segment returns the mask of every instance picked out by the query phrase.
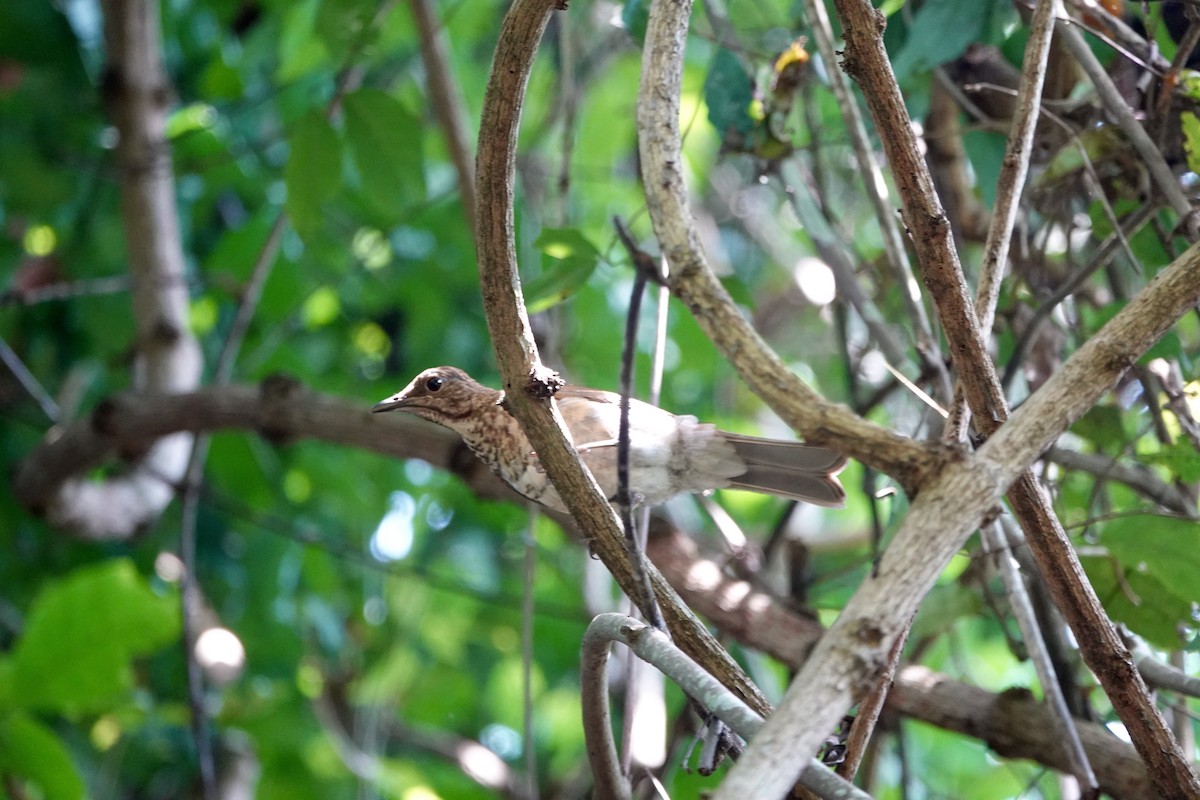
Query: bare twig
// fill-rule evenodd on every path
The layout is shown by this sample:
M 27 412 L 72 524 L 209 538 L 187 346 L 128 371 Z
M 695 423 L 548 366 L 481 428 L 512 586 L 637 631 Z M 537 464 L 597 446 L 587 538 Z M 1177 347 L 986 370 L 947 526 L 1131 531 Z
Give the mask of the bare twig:
M 1071 767 L 1071 771 L 1085 790 L 1093 794 L 1098 791 L 1097 781 L 1090 762 L 1084 749 L 1074 719 L 1070 713 L 1016 561 L 1009 549 L 1005 535 L 996 520 L 981 528 L 981 535 L 985 551 L 991 555 L 995 569 L 999 573 L 1028 654 L 1034 665 L 1047 702 L 1055 717 Z
M 620 510 L 626 548 L 640 594 L 636 604 L 642 609 L 648 621 L 658 630 L 667 633 L 666 625 L 646 574 L 644 552 L 639 544 L 632 513 L 633 503 L 629 485 L 630 437 L 630 401 L 633 390 L 633 371 L 641 306 L 647 283 L 645 275 L 640 270 L 636 272 L 626 320 L 620 370 L 620 413 L 617 448 L 617 500 Z
M 944 404 L 951 399 L 951 386 L 938 343 L 932 332 L 930 321 L 920 294 L 920 286 L 914 277 L 902 239 L 894 210 L 883 193 L 885 184 L 878 162 L 874 157 L 859 106 L 842 72 L 835 68 L 837 60 L 830 21 L 824 0 L 804 0 L 805 9 L 818 49 L 825 64 L 830 85 L 842 115 L 862 177 L 864 187 L 881 230 L 886 259 L 902 297 L 908 316 L 915 328 L 917 349 L 925 366 L 932 367 L 938 377 L 938 393 Z
M 1081 35 L 1075 22 L 1067 17 L 1058 20 L 1056 28 L 1063 41 L 1089 78 L 1106 110 L 1125 134 L 1145 165 L 1162 195 L 1184 224 L 1190 241 L 1196 241 L 1200 234 L 1200 222 L 1195 217 L 1191 203 L 1184 194 L 1174 173 L 1153 141 Z
M 56 423 L 60 421 L 62 412 L 55 400 L 49 394 L 20 358 L 4 340 L 0 338 L 0 359 L 39 407 L 51 423 Z
M 990 335 L 1001 283 L 1007 268 L 1008 252 L 1032 153 L 1055 18 L 1059 11 L 1059 0 L 1038 0 L 1030 26 L 1015 111 L 997 186 L 995 209 L 985 246 L 975 306 L 981 333 L 985 338 Z
M 1141 464 L 1126 464 L 1102 454 L 1080 452 L 1057 446 L 1049 449 L 1045 455 L 1047 459 L 1064 467 L 1089 473 L 1101 480 L 1109 480 L 1124 484 L 1148 499 L 1180 515 L 1193 518 L 1200 516 L 1195 503 L 1177 487 L 1162 480 Z
M 465 102 L 455 79 L 445 33 L 430 0 L 410 0 L 411 11 L 417 27 L 428 96 L 455 168 L 463 210 L 470 231 L 475 229 L 477 214 L 475 175 Z
M 911 622 L 896 638 L 888 652 L 885 664 L 875 679 L 875 684 L 859 704 L 846 743 L 846 758 L 836 769 L 837 773 L 849 780 L 853 780 L 866 754 L 867 748 L 893 684 L 896 671 L 902 657 L 904 645 L 911 630 Z

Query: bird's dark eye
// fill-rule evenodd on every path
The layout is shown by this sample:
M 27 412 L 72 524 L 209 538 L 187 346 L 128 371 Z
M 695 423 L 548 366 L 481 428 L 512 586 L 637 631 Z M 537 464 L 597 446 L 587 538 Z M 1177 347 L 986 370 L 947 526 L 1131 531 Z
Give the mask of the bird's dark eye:
M 428 391 L 435 392 L 441 388 L 445 382 L 443 378 L 435 376 L 430 378 L 426 381 L 425 386 Z

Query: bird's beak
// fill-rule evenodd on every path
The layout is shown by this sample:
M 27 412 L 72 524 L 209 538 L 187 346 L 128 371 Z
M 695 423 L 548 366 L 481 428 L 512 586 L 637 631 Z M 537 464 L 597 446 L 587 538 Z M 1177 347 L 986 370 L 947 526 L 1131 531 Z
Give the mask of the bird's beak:
M 402 392 L 377 403 L 369 410 L 373 413 L 385 412 L 404 408 L 407 404 L 407 399 Z

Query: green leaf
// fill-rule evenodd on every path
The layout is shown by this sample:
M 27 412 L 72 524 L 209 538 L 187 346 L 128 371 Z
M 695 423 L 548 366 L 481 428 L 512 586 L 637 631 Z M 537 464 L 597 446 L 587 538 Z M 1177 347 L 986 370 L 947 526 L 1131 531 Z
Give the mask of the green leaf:
M 1100 449 L 1119 448 L 1125 440 L 1125 436 L 1120 409 L 1110 405 L 1093 407 L 1071 426 L 1072 433 L 1090 441 Z
M 1193 521 L 1167 517 L 1123 517 L 1107 523 L 1100 529 L 1099 541 L 1119 563 L 1126 582 L 1136 597 L 1136 601 L 1124 592 L 1114 598 L 1117 602 L 1113 615 L 1143 629 L 1138 631 L 1162 646 L 1178 646 L 1177 625 L 1196 625 L 1192 605 L 1200 600 L 1200 585 L 1195 578 L 1200 572 L 1200 527 Z
M 732 133 L 748 136 L 754 129 L 756 124 L 750 113 L 754 89 L 753 79 L 736 55 L 724 48 L 720 48 L 715 55 L 704 85 L 704 98 L 708 109 L 710 122 L 723 138 Z
M 1173 593 L 1151 574 L 1125 570 L 1120 562 L 1111 558 L 1081 557 L 1081 562 L 1094 589 L 1109 616 L 1156 646 L 1165 649 L 1176 649 L 1180 648 L 1179 620 L 1187 620 L 1191 613 L 1191 603 Z
M 1200 100 L 1200 71 L 1185 68 L 1180 70 L 1177 87 L 1190 100 L 1195 101 Z M 1196 115 L 1192 112 L 1184 112 L 1181 115 L 1190 117 L 1195 121 Z
M 568 228 L 547 228 L 542 231 L 534 244 L 542 251 L 542 272 L 523 286 L 528 311 L 533 314 L 544 310 L 568 298 L 586 283 L 602 259 L 598 249 L 577 230 Z
M 42 792 L 38 795 L 48 800 L 76 800 L 85 796 L 85 785 L 65 746 L 51 729 L 37 720 L 22 713 L 15 713 L 7 716 L 0 716 L 0 773 L 18 776 L 38 786 Z
M 326 65 L 330 60 L 330 55 L 322 39 L 315 35 L 316 19 L 321 0 L 305 0 L 292 5 L 285 13 L 282 31 L 278 40 L 278 66 L 275 76 L 280 83 L 287 84 L 306 74 Z
M 990 14 L 991 0 L 964 3 L 959 0 L 928 0 L 916 13 L 909 27 L 909 36 L 893 63 L 896 79 L 902 81 L 916 73 L 924 72 L 951 61 L 963 53 L 968 45 L 979 39 Z
M 422 144 L 422 126 L 419 119 L 395 98 L 378 89 L 363 89 L 347 95 L 344 102 L 346 140 L 357 168 L 364 193 L 377 209 L 390 216 L 398 215 L 399 209 L 424 199 L 424 186 Z
M 316 14 L 314 32 L 324 43 L 333 60 L 342 62 L 353 47 L 367 48 L 378 35 L 378 26 L 372 27 L 370 22 L 378 12 L 378 4 L 373 0 L 338 0 L 334 2 L 322 2 Z
M 13 652 L 13 701 L 23 707 L 70 713 L 105 710 L 133 685 L 129 662 L 135 656 L 151 653 L 179 636 L 178 600 L 155 595 L 128 559 L 116 559 L 80 569 L 45 587 L 32 606 L 24 633 Z
M 1183 345 L 1177 333 L 1173 330 L 1169 330 L 1138 359 L 1138 364 L 1145 365 L 1155 359 L 1161 358 L 1174 360 L 1181 357 L 1183 353 Z
M 544 254 L 554 259 L 564 260 L 572 258 L 599 261 L 601 257 L 599 250 L 579 231 L 573 228 L 544 228 L 534 242 L 534 246 Z
M 1187 157 L 1187 163 L 1190 170 L 1194 172 L 1200 172 L 1200 119 L 1193 111 L 1185 111 L 1180 114 L 1180 123 L 1184 141 L 1184 147 Z
M 1007 143 L 1007 136 L 993 131 L 979 130 L 970 130 L 963 135 L 963 144 L 971 164 L 977 176 L 977 184 L 984 204 L 989 207 L 995 206 L 996 190 Z
M 622 22 L 634 42 L 640 48 L 643 44 L 648 21 L 649 0 L 626 0 L 622 8 Z
M 248 278 L 268 236 L 273 223 L 272 214 L 259 214 L 247 220 L 239 227 L 224 231 L 216 244 L 204 260 L 204 274 L 212 281 L 213 277 L 219 275 L 239 282 Z
M 1143 460 L 1165 466 L 1172 472 L 1177 479 L 1185 483 L 1192 483 L 1200 481 L 1200 455 L 1188 441 L 1181 439 L 1164 447 L 1160 451 L 1140 456 Z
M 290 140 L 290 151 L 284 175 L 287 192 L 286 209 L 294 226 L 303 238 L 310 238 L 321 226 L 323 220 L 322 206 L 336 194 L 341 184 L 341 151 L 338 136 L 328 121 L 320 111 L 312 110 L 300 119 L 293 130 Z

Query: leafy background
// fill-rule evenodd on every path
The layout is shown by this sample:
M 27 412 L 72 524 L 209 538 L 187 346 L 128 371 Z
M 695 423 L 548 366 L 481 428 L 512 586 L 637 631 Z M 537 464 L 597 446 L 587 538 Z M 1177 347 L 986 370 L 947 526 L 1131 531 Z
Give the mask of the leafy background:
M 516 771 L 532 747 L 544 796 L 580 797 L 588 786 L 579 721 L 578 646 L 587 619 L 613 596 L 580 545 L 547 519 L 535 520 L 534 740 L 522 736 L 520 607 L 528 512 L 515 504 L 481 500 L 459 480 L 426 465 L 318 443 L 273 444 L 238 432 L 214 437 L 198 519 L 198 574 L 210 623 L 235 632 L 246 660 L 206 695 L 221 764 L 252 763 L 259 797 L 496 797 L 447 756 L 446 743 L 482 742 Z M 473 253 L 453 165 L 431 115 L 417 33 L 405 5 L 354 0 L 172 0 L 161 7 L 166 67 L 174 88 L 168 127 L 188 269 L 191 327 L 213 365 L 252 267 L 278 214 L 290 222 L 235 371 L 239 382 L 285 373 L 315 389 L 369 404 L 392 393 L 420 369 L 445 362 L 495 381 Z M 897 289 L 878 267 L 883 248 L 824 72 L 838 67 L 812 60 L 793 104 L 781 111 L 767 90 L 780 54 L 808 25 L 791 2 L 735 0 L 696 8 L 684 75 L 685 159 L 705 242 L 732 292 L 796 371 L 825 396 L 870 409 L 871 417 L 911 435 L 927 435 L 925 407 L 908 393 L 892 391 L 868 331 L 799 266 L 817 250 L 813 213 L 839 238 L 887 319 L 903 320 Z M 21 509 L 8 484 L 0 484 L 0 797 L 171 797 L 197 791 L 178 620 L 178 506 L 133 540 L 89 543 L 66 536 Z M 132 333 L 111 125 L 104 111 L 101 5 L 81 0 L 0 4 L 0 265 L 6 285 L 0 337 L 71 418 L 131 385 Z M 653 250 L 638 178 L 634 108 L 647 3 L 577 0 L 551 24 L 529 87 L 518 167 L 518 254 L 545 353 L 576 383 L 612 388 L 632 274 L 610 219 L 620 214 Z M 1198 526 L 1159 515 L 1133 490 L 1082 471 L 1055 472 L 1056 505 L 1086 551 L 1088 573 L 1111 614 L 1161 649 L 1190 651 L 1200 566 Z M 868 779 L 876 797 L 1059 797 L 1057 776 L 1033 763 L 995 759 L 980 742 L 912 721 L 894 721 L 881 734 Z M 910 644 L 912 659 L 993 691 L 1034 683 L 972 544 L 925 602 Z M 1010 3 L 917 3 L 886 2 L 887 40 L 914 119 L 930 112 L 934 68 L 960 58 L 970 43 L 991 44 L 1018 65 L 1026 31 Z M 828 622 L 870 567 L 873 521 L 885 535 L 905 503 L 869 497 L 885 485 L 853 464 L 842 476 L 852 495 L 846 511 L 800 510 L 788 530 L 810 543 L 806 603 Z M 787 435 L 718 357 L 684 309 L 670 307 L 663 405 L 743 432 Z M 1093 235 L 1030 259 L 1039 271 L 1006 283 L 996 347 L 1002 365 L 1014 352 L 1020 316 L 1036 305 L 1044 273 L 1063 274 L 1112 226 L 1067 165 L 1033 179 L 1069 197 L 1060 208 L 1030 202 L 1028 229 L 1044 233 L 1068 218 Z M 1196 486 L 1200 460 L 1186 437 L 1163 440 L 1136 391 L 1124 386 L 1074 428 L 1076 449 L 1143 461 L 1164 481 Z M 477 119 L 503 8 L 449 1 L 436 6 L 469 118 Z M 0 457 L 11 466 L 37 446 L 50 422 L 8 372 L 0 380 Z M 1056 327 L 1068 350 L 1094 332 L 1120 305 L 1100 275 Z M 978 199 L 990 204 L 1005 137 L 981 124 L 961 135 Z M 785 510 L 776 500 L 726 494 L 720 498 L 757 542 L 779 527 Z M 1165 222 L 1130 239 L 1144 281 L 1165 264 L 1176 245 Z M 1198 322 L 1191 316 L 1154 352 L 1194 377 Z M 716 784 L 685 769 L 681 736 L 661 778 L 675 798 Z M 732 646 L 775 700 L 788 680 L 780 665 Z M 675 511 L 709 551 L 720 547 L 712 525 L 685 500 Z M 347 736 L 370 754 L 371 773 L 357 775 L 348 767 Z M 347 735 L 321 711 L 330 696 L 351 710 Z M 35 300 L 36 290 L 63 281 L 79 287 L 68 299 Z M 1169 56 L 1175 45 L 1153 12 L 1145 23 Z M 982 242 L 963 236 L 964 262 L 978 263 Z M 355 76 L 336 113 L 327 110 L 346 74 Z M 650 312 L 642 322 L 643 354 L 654 339 Z M 1103 721 L 1111 714 L 1098 692 L 1091 709 Z M 682 713 L 682 698 L 668 690 L 670 712 Z M 1098 163 L 1122 163 L 1101 148 Z

